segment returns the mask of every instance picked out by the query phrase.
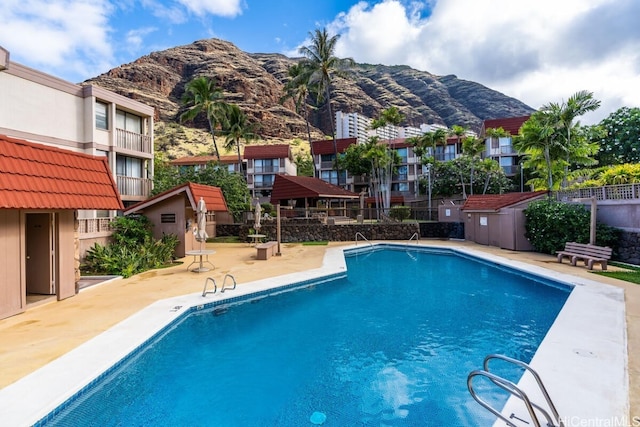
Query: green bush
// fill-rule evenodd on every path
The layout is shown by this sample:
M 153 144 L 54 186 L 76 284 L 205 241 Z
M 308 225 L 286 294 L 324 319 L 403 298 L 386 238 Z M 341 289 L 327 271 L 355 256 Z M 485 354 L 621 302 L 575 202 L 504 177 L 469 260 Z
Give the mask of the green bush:
M 404 220 L 409 218 L 410 216 L 411 210 L 409 206 L 394 206 L 390 208 L 389 216 L 392 218 L 400 221 L 404 221 Z
M 174 252 L 179 240 L 176 235 L 164 235 L 161 240 L 156 240 L 152 237 L 150 220 L 143 216 L 137 217 L 120 217 L 115 220 L 112 225 L 114 232 L 112 236 L 114 242 L 104 246 L 97 243 L 87 252 L 81 271 L 97 274 L 119 275 L 126 277 L 151 269 L 158 268 L 171 262 L 174 256 Z
M 571 241 L 582 243 L 589 243 L 590 235 L 590 211 L 580 204 L 569 204 L 546 200 L 532 202 L 524 211 L 526 220 L 525 229 L 525 235 L 533 245 L 536 251 L 551 254 L 563 249 L 566 242 Z M 615 245 L 619 238 L 620 230 L 603 224 L 596 224 L 596 244 L 602 246 L 609 246 L 615 249 Z

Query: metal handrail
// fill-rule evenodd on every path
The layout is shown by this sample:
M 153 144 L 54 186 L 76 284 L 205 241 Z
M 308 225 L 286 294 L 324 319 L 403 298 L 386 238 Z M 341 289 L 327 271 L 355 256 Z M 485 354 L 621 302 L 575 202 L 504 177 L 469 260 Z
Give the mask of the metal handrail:
M 506 390 L 517 397 L 523 400 L 535 427 L 541 427 L 528 396 L 513 383 L 496 375 L 486 371 L 480 370 L 474 370 L 469 375 L 467 381 L 467 387 L 472 397 L 483 407 L 505 422 L 510 427 L 519 427 L 513 423 L 505 416 L 493 407 L 487 402 L 478 396 L 473 388 L 472 381 L 477 376 L 483 376 L 491 380 L 495 384 Z
M 221 292 L 222 294 L 226 289 L 233 290 L 235 289 L 237 284 L 235 279 L 232 275 L 228 274 L 226 274 L 224 278 L 222 287 L 221 288 Z M 227 288 L 226 285 L 227 278 L 229 278 L 231 279 L 233 283 L 233 287 Z
M 202 297 L 205 297 L 207 294 L 212 293 L 216 293 L 217 291 L 217 287 L 215 279 L 211 277 L 207 277 L 205 281 L 204 288 L 203 287 Z M 207 291 L 207 286 L 209 281 L 213 282 L 214 289 L 212 290 L 214 291 Z
M 483 365 L 485 371 L 489 372 L 489 361 L 492 359 L 496 359 L 505 361 L 516 365 L 526 370 L 531 373 L 544 397 L 548 406 L 550 409 L 555 420 L 558 424 L 558 426 L 563 427 L 564 425 L 555 406 L 552 401 L 540 377 L 536 371 L 527 364 L 519 360 L 498 354 L 490 354 L 485 357 Z M 542 410 L 542 411 L 550 422 L 547 412 Z
M 373 245 L 362 233 L 358 232 L 356 232 L 355 235 L 355 242 L 356 246 L 358 242 L 358 236 L 359 236 L 367 242 L 369 243 L 369 245 L 373 246 Z
M 416 243 L 420 242 L 419 241 L 419 234 L 416 232 L 415 232 L 408 241 L 409 244 L 414 238 L 415 236 L 416 240 Z

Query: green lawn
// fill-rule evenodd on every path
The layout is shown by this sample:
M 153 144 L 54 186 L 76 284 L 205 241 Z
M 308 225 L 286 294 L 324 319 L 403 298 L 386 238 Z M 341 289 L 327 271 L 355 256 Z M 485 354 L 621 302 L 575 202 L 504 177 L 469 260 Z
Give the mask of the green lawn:
M 594 273 L 596 274 L 621 280 L 637 284 L 640 284 L 640 267 L 621 263 L 611 262 L 608 264 L 612 265 L 627 269 L 629 271 L 598 271 Z

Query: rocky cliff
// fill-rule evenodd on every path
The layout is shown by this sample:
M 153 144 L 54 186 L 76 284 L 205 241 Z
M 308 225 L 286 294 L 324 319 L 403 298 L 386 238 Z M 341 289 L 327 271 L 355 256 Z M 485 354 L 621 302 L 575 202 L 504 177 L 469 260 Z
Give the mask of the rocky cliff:
M 128 64 L 123 65 L 87 81 L 155 107 L 159 129 L 157 136 L 166 146 L 181 144 L 180 139 L 206 139 L 206 134 L 190 135 L 176 125 L 179 116 L 184 110 L 181 101 L 185 85 L 195 77 L 202 75 L 214 77 L 223 90 L 226 102 L 238 104 L 259 126 L 259 133 L 263 139 L 277 140 L 306 139 L 307 132 L 304 118 L 297 114 L 292 102 L 280 103 L 288 66 L 298 61 L 279 54 L 250 54 L 242 51 L 229 42 L 216 39 L 208 39 L 150 54 Z M 439 76 L 405 66 L 392 66 L 357 64 L 351 79 L 335 78 L 332 90 L 334 111 L 355 112 L 375 118 L 381 110 L 393 106 L 398 107 L 406 117 L 408 125 L 417 126 L 422 123 L 438 123 L 450 126 L 458 124 L 478 131 L 484 119 L 526 115 L 531 113 L 533 109 L 519 101 L 474 82 L 462 80 L 453 75 Z M 330 132 L 330 124 L 325 108 L 320 108 L 311 113 L 312 136 L 317 139 Z M 195 122 L 195 126 L 206 130 L 206 123 Z

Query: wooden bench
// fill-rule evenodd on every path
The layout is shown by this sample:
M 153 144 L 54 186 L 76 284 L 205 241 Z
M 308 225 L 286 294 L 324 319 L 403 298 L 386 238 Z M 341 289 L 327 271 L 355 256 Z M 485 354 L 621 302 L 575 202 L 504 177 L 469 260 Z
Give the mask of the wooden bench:
M 557 259 L 559 263 L 562 263 L 563 258 L 568 257 L 571 261 L 571 265 L 576 266 L 578 260 L 583 260 L 588 269 L 592 271 L 594 263 L 600 263 L 602 270 L 607 270 L 607 261 L 612 257 L 612 248 L 608 247 L 604 247 L 588 244 L 584 244 L 573 242 L 566 242 L 564 250 L 557 252 Z
M 259 244 L 255 246 L 257 251 L 257 260 L 266 260 L 277 253 L 277 241 L 270 241 L 268 242 Z

